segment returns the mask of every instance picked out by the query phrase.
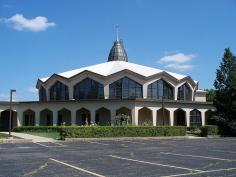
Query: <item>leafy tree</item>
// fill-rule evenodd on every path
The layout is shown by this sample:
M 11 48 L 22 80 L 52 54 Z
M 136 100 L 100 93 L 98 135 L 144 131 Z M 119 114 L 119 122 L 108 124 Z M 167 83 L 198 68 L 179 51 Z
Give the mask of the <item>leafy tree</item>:
M 211 90 L 206 89 L 205 91 L 207 91 L 206 95 L 206 99 L 207 101 L 211 101 L 212 102 L 214 100 L 215 96 L 215 90 L 213 89 L 209 89 Z
M 214 105 L 216 108 L 216 115 L 214 118 L 216 122 L 220 127 L 223 132 L 221 133 L 230 134 L 235 134 L 236 136 L 236 58 L 230 50 L 229 48 L 226 48 L 219 69 L 217 69 L 216 74 L 216 78 L 214 82 L 214 86 L 216 90 L 215 93 L 214 101 Z

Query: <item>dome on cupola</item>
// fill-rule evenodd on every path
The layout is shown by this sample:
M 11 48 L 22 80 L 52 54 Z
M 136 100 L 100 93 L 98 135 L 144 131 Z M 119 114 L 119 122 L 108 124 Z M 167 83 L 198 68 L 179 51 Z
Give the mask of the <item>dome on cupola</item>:
M 111 61 L 123 61 L 128 62 L 128 59 L 127 54 L 123 45 L 123 41 L 119 39 L 118 34 L 118 33 L 117 31 L 116 41 L 114 41 L 114 43 L 110 51 L 108 58 L 108 62 Z

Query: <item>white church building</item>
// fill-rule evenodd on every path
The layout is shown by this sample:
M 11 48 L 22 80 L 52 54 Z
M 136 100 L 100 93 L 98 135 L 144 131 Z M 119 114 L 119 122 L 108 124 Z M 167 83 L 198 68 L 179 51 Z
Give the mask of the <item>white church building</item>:
M 13 102 L 13 111 L 12 128 L 23 125 L 40 126 L 60 125 L 63 123 L 67 125 L 83 125 L 87 124 L 112 125 L 115 116 L 119 114 L 124 114 L 129 115 L 133 125 L 142 125 L 147 123 L 155 126 L 159 125 L 172 126 L 180 126 L 203 125 L 207 124 L 207 118 L 210 111 L 214 108 L 211 102 L 206 102 L 206 92 L 198 89 L 199 83 L 190 77 L 154 68 L 128 62 L 128 58 L 125 50 L 122 41 L 117 39 L 114 43 L 110 51 L 107 62 L 52 75 L 50 77 L 38 79 L 36 87 L 39 91 L 39 101 Z M 0 130 L 8 130 L 9 122 L 9 102 L 0 102 Z

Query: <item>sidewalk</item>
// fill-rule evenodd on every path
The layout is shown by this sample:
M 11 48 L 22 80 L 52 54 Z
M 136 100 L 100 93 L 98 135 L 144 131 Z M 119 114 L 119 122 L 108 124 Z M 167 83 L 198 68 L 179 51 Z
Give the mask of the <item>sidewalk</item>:
M 27 140 L 34 142 L 54 142 L 57 141 L 51 138 L 49 138 L 38 136 L 32 135 L 24 133 L 12 132 L 11 135 L 17 137 Z M 0 132 L 0 133 L 4 134 L 8 134 L 8 132 Z

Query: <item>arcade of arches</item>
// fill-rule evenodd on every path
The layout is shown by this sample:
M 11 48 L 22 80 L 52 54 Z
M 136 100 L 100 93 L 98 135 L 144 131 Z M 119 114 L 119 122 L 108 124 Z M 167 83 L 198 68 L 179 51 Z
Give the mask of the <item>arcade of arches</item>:
M 181 126 L 204 125 L 208 124 L 208 117 L 212 112 L 209 110 L 188 109 L 184 108 L 180 109 L 168 108 L 161 109 L 163 108 L 143 107 L 136 107 L 132 109 L 125 107 L 121 107 L 115 110 L 111 110 L 105 107 L 101 107 L 94 110 L 88 109 L 84 107 L 76 110 L 71 110 L 67 108 L 63 108 L 57 111 L 46 108 L 40 111 L 36 111 L 32 109 L 28 109 L 20 113 L 22 114 L 12 111 L 12 129 L 18 125 L 31 126 L 38 125 L 42 126 L 63 125 L 80 125 L 88 125 L 96 123 L 96 124 L 105 126 L 112 125 L 112 122 L 115 115 L 122 114 L 128 115 L 133 125 L 146 125 L 163 126 L 161 125 L 170 126 Z M 9 124 L 10 110 L 4 110 L 0 112 L 0 131 L 9 131 Z

